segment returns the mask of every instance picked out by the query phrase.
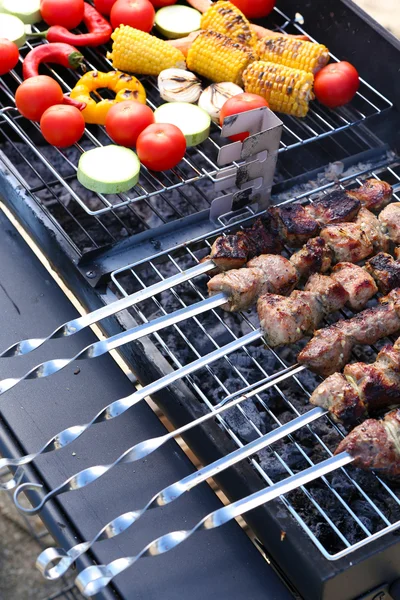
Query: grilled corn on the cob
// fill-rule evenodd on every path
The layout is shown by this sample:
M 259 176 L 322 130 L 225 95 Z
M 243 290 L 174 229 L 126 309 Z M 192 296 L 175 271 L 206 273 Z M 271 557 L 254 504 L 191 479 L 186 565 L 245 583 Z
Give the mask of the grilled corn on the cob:
M 194 41 L 189 50 L 187 58 L 187 66 L 192 71 L 215 82 L 224 82 L 229 81 L 238 85 L 242 85 L 242 75 L 247 66 L 257 58 L 250 48 L 235 42 L 222 34 L 213 31 L 203 30 Z
M 313 73 L 314 74 L 327 64 L 329 60 L 329 51 L 324 45 L 296 39 L 285 36 L 277 37 L 267 36 L 258 42 L 256 49 L 259 56 L 260 60 L 278 63 L 290 67 Z
M 184 55 L 180 50 L 156 37 L 144 32 L 135 29 L 129 26 L 121 25 L 112 33 L 113 44 L 111 53 L 107 53 L 107 58 L 111 60 L 115 68 L 120 70 L 138 74 L 152 75 L 157 76 L 162 70 L 175 67 L 180 68 L 186 68 Z
M 202 15 L 201 22 L 201 29 L 209 30 L 224 34 L 236 42 L 249 46 L 254 46 L 258 40 L 257 36 L 250 27 L 250 23 L 241 11 L 229 1 L 224 0 L 220 0 L 215 3 Z
M 250 64 L 243 74 L 243 79 L 246 92 L 258 94 L 267 100 L 271 110 L 288 114 L 299 117 L 305 117 L 309 108 L 309 101 L 314 98 L 312 91 L 314 78 L 312 73 L 307 72 L 271 62 L 258 61 Z

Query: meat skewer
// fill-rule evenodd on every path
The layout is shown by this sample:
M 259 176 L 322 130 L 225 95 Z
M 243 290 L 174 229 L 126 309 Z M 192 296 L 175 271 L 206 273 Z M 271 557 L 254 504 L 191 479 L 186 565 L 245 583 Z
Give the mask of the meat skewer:
M 316 331 L 313 337 L 298 355 L 298 362 L 314 372 L 326 377 L 343 368 L 349 360 L 351 352 L 356 344 L 372 344 L 381 339 L 396 333 L 400 330 L 400 288 L 395 288 L 386 296 L 380 299 L 378 306 L 364 310 L 348 320 L 342 320 L 324 329 Z
M 211 295 L 222 292 L 228 295 L 230 300 L 222 308 L 231 311 L 245 310 L 259 297 L 269 293 L 287 295 L 301 279 L 307 277 L 316 272 L 324 273 L 335 262 L 339 262 L 333 273 L 334 279 L 349 288 L 352 299 L 350 303 L 351 308 L 358 310 L 376 293 L 377 288 L 370 275 L 378 277 L 381 290 L 398 281 L 400 274 L 400 265 L 396 265 L 395 261 L 390 262 L 390 255 L 383 253 L 378 255 L 367 271 L 363 270 L 356 266 L 347 266 L 366 258 L 375 252 L 388 250 L 389 239 L 383 232 L 379 219 L 371 212 L 363 207 L 359 211 L 356 221 L 352 223 L 329 224 L 321 231 L 321 235 L 308 241 L 303 247 L 288 260 L 281 256 L 263 255 L 248 261 L 246 269 L 231 270 L 217 274 L 208 283 L 208 288 Z M 294 295 L 298 300 L 303 296 L 303 292 L 296 292 L 291 299 L 284 302 L 270 296 L 258 301 L 265 307 L 273 303 L 278 312 L 286 305 L 289 312 L 301 309 L 300 305 L 291 306 Z M 318 325 L 319 319 L 315 318 L 306 329 L 311 334 L 310 327 Z M 382 277 L 388 278 L 386 287 Z M 313 285 L 318 281 L 314 278 Z M 384 268 L 390 268 L 390 273 Z M 262 270 L 268 275 L 263 275 Z M 363 288 L 364 294 L 360 295 Z
M 47 337 L 22 340 L 12 345 L 0 353 L 0 357 L 12 357 L 25 355 L 35 350 L 51 339 L 71 336 L 97 322 L 131 306 L 199 275 L 211 272 L 216 266 L 222 270 L 226 270 L 244 265 L 251 258 L 259 254 L 280 252 L 282 246 L 281 241 L 272 235 L 270 227 L 265 219 L 258 219 L 252 227 L 244 230 L 235 235 L 217 238 L 213 246 L 212 254 L 215 260 L 207 260 L 201 264 L 186 270 L 171 277 L 96 310 L 91 313 L 72 320 L 61 325 Z M 376 207 L 390 200 L 391 188 L 387 183 L 374 180 L 367 180 L 360 189 L 363 201 L 368 202 L 368 206 Z M 320 249 L 320 259 L 318 259 L 318 242 L 304 250 L 304 256 L 299 256 L 299 263 L 295 266 L 300 273 L 304 267 L 306 277 L 315 262 L 315 270 L 323 270 L 323 256 Z M 330 203 L 326 201 L 326 210 L 330 210 Z
M 266 503 L 351 463 L 365 470 L 373 470 L 384 476 L 395 478 L 400 477 L 400 410 L 388 414 L 383 421 L 369 420 L 355 429 L 339 444 L 334 456 L 289 477 L 279 482 L 216 510 L 204 517 L 190 529 L 171 532 L 165 534 L 147 544 L 140 552 L 133 556 L 120 557 L 108 564 L 87 567 L 78 576 L 75 581 L 79 589 L 84 595 L 89 596 L 99 593 L 117 576 L 135 564 L 140 558 L 157 556 L 176 547 L 197 532 L 217 528 L 246 513 Z M 184 489 L 185 480 L 181 480 L 160 492 L 160 505 L 173 500 L 175 496 L 181 495 L 181 485 Z M 122 516 L 117 525 L 129 527 L 143 513 L 143 509 Z M 108 532 L 112 535 L 119 530 L 114 521 L 105 527 L 104 540 Z M 243 446 L 236 455 L 236 462 L 246 456 L 247 446 Z M 375 532 L 372 538 L 377 538 L 385 533 L 387 530 Z M 219 469 L 223 468 L 223 459 L 218 462 Z M 393 524 L 390 529 L 395 529 L 399 524 Z M 228 463 L 231 455 L 226 457 Z M 46 555 L 38 558 L 46 559 Z
M 388 344 L 379 352 L 374 363 L 370 364 L 362 362 L 347 364 L 343 373 L 337 372 L 331 375 L 314 390 L 309 402 L 315 406 L 319 406 L 329 411 L 334 419 L 350 426 L 359 419 L 363 419 L 373 412 L 400 404 L 400 338 L 398 338 L 393 346 Z
M 108 421 L 121 415 L 139 402 L 144 398 L 157 392 L 201 368 L 257 340 L 263 336 L 263 330 L 259 329 L 250 333 L 171 373 L 124 399 L 115 401 L 103 409 L 88 423 L 70 428 L 60 432 L 51 438 L 38 452 L 15 459 L 0 458 L 0 467 L 18 467 L 28 464 L 41 454 L 60 449 L 73 442 L 92 426 L 100 422 Z M 358 307 L 377 291 L 372 278 L 363 268 L 347 263 L 336 265 L 331 277 L 327 277 L 325 281 L 330 281 L 331 288 L 336 295 L 337 300 L 348 298 L 349 304 Z M 272 255 L 264 257 L 260 257 L 254 261 L 266 260 L 270 275 L 274 275 L 273 262 L 268 261 L 275 261 L 276 268 L 281 260 L 283 265 L 292 264 L 282 257 Z M 11 481 L 0 485 L 1 490 L 5 484 L 6 489 L 12 489 L 18 485 L 20 475 L 23 474 L 19 468 Z M 225 401 L 221 411 L 232 405 Z M 302 371 L 305 367 L 295 366 L 298 372 Z M 343 286 L 343 290 L 334 284 L 340 282 Z M 326 413 L 321 408 L 318 416 Z M 323 288 L 326 293 L 329 288 L 326 284 Z M 245 273 L 248 269 L 241 269 L 240 273 Z M 159 447 L 157 442 L 151 451 Z M 289 279 L 286 279 L 285 285 L 289 285 Z M 275 275 L 279 275 L 279 271 L 275 269 Z M 280 374 L 284 380 L 287 375 Z M 147 448 L 144 456 L 151 450 Z M 180 435 L 181 431 L 177 430 L 176 435 Z M 293 374 L 293 369 L 289 369 L 289 373 Z M 271 286 L 274 278 L 270 278 Z M 194 426 L 198 423 L 194 422 L 190 426 Z M 366 297 L 365 289 L 369 290 Z M 274 377 L 274 381 L 271 385 L 277 383 Z M 296 282 L 294 277 L 292 285 Z M 266 386 L 271 387 L 267 382 Z M 337 276 L 338 281 L 334 281 Z M 277 280 L 274 285 L 278 285 Z
M 75 426 L 59 433 L 46 443 L 39 452 L 16 459 L 1 459 L 0 465 L 18 467 L 32 462 L 38 455 L 63 448 L 71 443 L 79 437 L 93 425 L 104 421 L 108 421 L 121 415 L 146 397 L 222 357 L 263 337 L 264 331 L 260 328 L 201 358 L 169 374 L 128 397 L 114 402 L 106 407 L 87 424 Z M 200 423 L 238 404 L 251 395 L 258 393 L 282 381 L 287 377 L 303 370 L 304 366 L 295 365 L 284 372 L 272 377 L 268 377 L 262 382 L 258 382 L 249 387 L 255 391 L 238 398 L 233 394 L 218 405 L 213 412 L 203 416 L 198 419 L 167 435 L 135 446 L 127 451 L 111 465 L 107 466 L 107 471 L 122 462 L 131 462 L 142 459 L 172 438 L 185 432 Z M 315 274 L 312 279 L 315 281 L 314 290 L 315 301 L 318 296 L 322 310 L 332 309 L 342 305 L 351 296 L 341 284 L 330 277 Z M 83 480 L 79 476 L 72 478 L 48 494 L 32 512 L 37 512 L 49 498 L 68 489 L 78 489 L 77 484 Z M 311 422 L 327 412 L 322 408 L 316 408 L 301 418 Z M 98 470 L 85 474 L 84 481 L 88 484 L 98 478 Z M 19 469 L 9 485 L 10 489 L 19 485 Z M 364 293 L 364 289 L 353 282 L 353 299 L 357 302 L 354 290 L 360 289 L 360 295 Z M 341 269 L 346 272 L 353 267 L 362 271 L 361 267 L 345 265 Z M 281 257 L 271 257 L 276 259 Z
M 92 344 L 83 349 L 74 357 L 45 361 L 18 378 L 10 378 L 0 381 L 0 395 L 6 392 L 25 379 L 36 379 L 50 376 L 70 365 L 73 361 L 98 357 L 109 351 L 192 317 L 222 305 L 230 308 L 230 299 L 235 298 L 234 310 L 241 309 L 256 297 L 260 284 L 263 292 L 270 279 L 268 272 L 263 274 L 259 264 L 257 269 L 251 269 L 250 273 L 257 272 L 256 279 L 249 280 L 245 268 L 240 276 L 239 284 L 243 284 L 245 276 L 247 284 L 237 293 L 237 284 L 232 289 L 231 297 L 225 292 L 220 292 L 191 306 L 186 307 L 103 340 Z M 293 292 L 290 298 L 267 293 L 258 299 L 258 310 L 261 326 L 260 335 L 264 332 L 271 345 L 278 345 L 284 343 L 292 343 L 311 333 L 326 313 L 344 306 L 348 299 L 348 294 L 338 282 L 328 278 L 312 282 L 317 289 Z M 360 260 L 360 251 L 355 250 L 365 245 L 373 250 L 373 234 L 378 247 L 382 235 L 378 230 L 379 225 L 371 224 L 371 220 L 376 219 L 373 214 L 366 211 L 368 215 L 363 218 L 366 227 L 371 228 L 372 234 L 364 232 L 362 222 L 358 227 L 358 240 L 351 239 L 347 246 L 352 259 Z M 324 241 L 309 240 L 303 249 L 307 257 L 310 248 L 317 243 L 317 247 L 322 248 L 328 247 L 331 252 L 338 247 L 342 256 L 347 245 L 336 235 L 327 245 Z M 346 224 L 330 225 L 342 229 Z M 339 288 L 342 299 L 334 298 L 335 294 L 339 294 Z M 250 293 L 247 295 L 248 287 L 250 281 Z M 321 256 L 317 254 L 319 263 Z
M 293 247 L 300 247 L 309 239 L 319 235 L 321 229 L 331 224 L 344 223 L 352 221 L 357 218 L 361 208 L 373 211 L 379 211 L 389 203 L 392 197 L 392 187 L 384 181 L 369 179 L 356 190 L 346 191 L 340 190 L 324 196 L 308 206 L 297 204 L 280 207 L 272 207 L 268 209 L 266 215 L 258 219 L 252 227 L 234 234 L 217 238 L 212 246 L 210 255 L 203 260 L 210 259 L 221 271 L 242 266 L 250 259 L 260 254 L 273 253 L 279 253 L 282 249 L 282 241 Z M 399 214 L 400 210 L 394 210 L 395 215 Z

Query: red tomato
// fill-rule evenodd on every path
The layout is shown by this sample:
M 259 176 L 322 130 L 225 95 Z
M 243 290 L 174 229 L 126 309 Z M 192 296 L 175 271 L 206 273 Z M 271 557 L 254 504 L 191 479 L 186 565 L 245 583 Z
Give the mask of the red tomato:
M 177 0 L 150 0 L 153 5 L 155 8 L 159 8 L 176 4 Z
M 354 66 L 345 61 L 336 63 L 332 63 L 323 68 L 315 75 L 314 90 L 316 98 L 323 104 L 331 108 L 339 107 L 348 103 L 353 99 L 359 87 L 360 82 L 358 73 Z
M 154 115 L 151 108 L 139 102 L 133 100 L 129 100 L 118 103 L 111 107 L 107 114 L 105 123 L 106 131 L 114 142 L 120 145 L 130 147 L 135 146 L 138 136 L 143 130 L 154 122 Z
M 248 93 L 243 93 L 235 96 L 226 101 L 223 106 L 220 113 L 220 124 L 223 125 L 225 117 L 235 114 L 241 113 L 262 107 L 268 106 L 267 101 L 259 95 Z M 229 137 L 229 139 L 234 142 L 238 141 L 242 141 L 250 135 L 249 131 Z
M 82 137 L 85 127 L 85 121 L 80 111 L 73 106 L 65 105 L 55 105 L 47 109 L 43 114 L 40 121 L 40 125 L 43 136 L 48 143 L 59 148 L 65 148 L 74 144 Z
M 242 11 L 247 18 L 251 19 L 255 19 L 264 17 L 268 15 L 273 9 L 275 5 L 275 0 L 231 0 L 234 5 Z
M 55 80 L 48 76 L 42 75 L 30 78 L 25 81 L 17 88 L 15 96 L 16 106 L 20 113 L 28 119 L 35 121 L 39 121 L 46 109 L 56 104 L 62 104 L 63 100 L 63 93 L 61 87 Z
M 16 44 L 5 38 L 0 38 L 0 75 L 4 75 L 14 68 L 18 62 L 19 58 L 19 52 L 18 48 Z
M 41 0 L 40 11 L 43 19 L 49 26 L 56 25 L 62 26 L 69 30 L 76 28 L 83 19 L 84 9 L 84 0 Z
M 150 32 L 153 26 L 155 18 L 155 9 L 149 0 L 117 0 L 111 10 L 110 18 L 112 26 L 115 30 L 120 24 L 128 25 L 132 27 L 146 32 Z
M 112 6 L 115 4 L 116 0 L 94 0 L 95 7 L 98 11 L 104 15 L 109 16 L 111 11 Z
M 186 140 L 181 130 L 174 125 L 154 123 L 146 128 L 139 136 L 137 140 L 136 149 L 137 154 L 142 164 L 151 170 L 156 171 L 163 171 L 174 168 L 182 159 L 186 150 Z

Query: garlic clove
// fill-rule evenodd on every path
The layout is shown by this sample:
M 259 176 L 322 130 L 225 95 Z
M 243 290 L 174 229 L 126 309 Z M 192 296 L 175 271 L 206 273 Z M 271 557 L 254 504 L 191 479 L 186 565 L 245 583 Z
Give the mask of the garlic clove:
M 220 113 L 222 107 L 228 99 L 236 95 L 243 93 L 243 89 L 239 86 L 230 82 L 223 82 L 221 83 L 216 83 L 209 86 L 201 93 L 198 103 L 199 106 L 209 114 L 213 121 L 219 123 Z
M 200 81 L 194 73 L 183 69 L 173 68 L 162 70 L 158 77 L 158 87 L 162 99 L 168 102 L 181 102 L 196 103 L 198 100 L 202 91 L 202 86 Z

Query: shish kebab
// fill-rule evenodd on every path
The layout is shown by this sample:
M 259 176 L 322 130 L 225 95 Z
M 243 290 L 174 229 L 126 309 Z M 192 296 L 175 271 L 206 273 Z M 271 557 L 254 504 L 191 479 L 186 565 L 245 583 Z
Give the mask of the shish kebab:
M 262 336 L 259 329 L 222 347 L 170 373 L 127 397 L 113 402 L 104 408 L 87 423 L 74 426 L 66 429 L 53 436 L 38 452 L 17 458 L 0 458 L 0 468 L 6 467 L 20 467 L 30 463 L 41 454 L 51 452 L 63 448 L 72 443 L 92 426 L 101 422 L 108 421 L 121 415 L 146 397 L 151 395 L 223 357 L 226 357 L 244 346 L 252 343 Z M 353 308 L 360 308 L 377 290 L 374 280 L 365 268 L 349 263 L 336 264 L 332 278 L 314 274 L 308 282 L 317 284 L 326 292 L 330 289 L 333 294 L 332 302 L 338 301 L 342 303 L 347 300 Z M 391 256 L 382 254 L 386 261 L 387 271 L 381 270 L 375 275 L 381 289 L 387 291 L 396 285 L 400 287 L 400 262 L 396 262 Z M 130 454 L 132 460 L 138 460 L 152 452 L 167 440 L 155 440 L 155 444 L 150 444 L 143 448 L 136 449 Z M 0 484 L 0 489 L 14 489 L 19 484 L 23 471 L 19 468 L 12 479 L 6 483 Z M 230 407 L 229 400 L 225 400 L 217 410 L 225 411 Z M 287 373 L 293 376 L 294 370 L 290 368 Z M 267 381 L 274 380 L 271 385 L 276 383 L 273 377 L 268 377 Z M 298 366 L 298 371 L 302 371 L 306 367 Z M 337 274 L 339 281 L 333 279 Z M 178 432 L 173 432 L 172 436 L 178 435 Z M 345 286 L 342 290 L 340 281 Z M 198 424 L 194 422 L 190 427 Z M 325 280 L 330 283 L 325 285 Z
M 311 272 L 328 269 L 332 261 L 347 259 L 354 263 L 370 255 L 375 251 L 388 248 L 389 239 L 383 232 L 381 223 L 374 214 L 364 207 L 359 210 L 356 222 L 331 224 L 321 230 L 321 236 L 308 241 L 305 246 L 288 260 L 281 256 L 267 255 L 253 259 L 248 267 L 216 276 L 209 283 L 210 297 L 202 301 L 90 345 L 71 358 L 49 360 L 38 365 L 20 377 L 0 380 L 0 395 L 4 393 L 25 379 L 36 379 L 50 376 L 63 369 L 74 361 L 97 357 L 121 346 L 219 306 L 232 310 L 242 310 L 255 301 L 258 294 L 262 294 L 258 301 L 258 310 L 261 327 L 259 335 L 265 334 L 271 346 L 293 342 L 312 332 L 325 315 L 342 308 L 349 298 L 343 284 L 335 282 L 332 289 L 332 279 L 320 279 L 313 283 L 313 290 L 293 292 L 290 298 L 285 301 L 283 297 L 268 292 L 289 293 L 300 279 Z M 277 317 L 286 305 L 285 318 L 269 324 L 269 313 L 275 313 Z M 213 288 L 213 281 L 221 281 L 220 290 Z M 233 284 L 227 288 L 225 284 L 233 279 Z M 298 312 L 301 323 L 295 321 Z M 400 214 L 400 205 L 395 215 Z M 373 201 L 380 195 L 375 193 Z M 242 338 L 245 345 L 247 338 Z M 379 216 L 385 213 L 385 208 Z
M 398 478 L 400 474 L 400 409 L 390 413 L 381 421 L 371 419 L 354 429 L 338 446 L 334 456 L 246 497 L 214 511 L 203 518 L 190 529 L 169 532 L 150 542 L 139 552 L 133 556 L 120 557 L 107 564 L 89 566 L 80 573 L 75 581 L 78 588 L 84 595 L 90 597 L 100 592 L 117 576 L 135 564 L 140 558 L 157 556 L 173 549 L 197 532 L 217 528 L 242 515 L 266 503 L 351 463 L 366 470 L 373 470 L 392 478 Z M 83 542 L 80 547 L 91 546 L 94 542 L 113 537 L 126 529 L 140 517 L 144 509 L 126 513 L 107 524 L 91 542 Z M 164 505 L 178 497 L 185 491 L 185 479 L 164 489 L 151 500 L 145 509 Z M 37 567 L 48 575 L 53 571 L 45 568 L 51 561 L 51 548 L 38 556 Z M 399 527 L 399 521 L 370 536 L 372 540 Z M 61 550 L 61 563 L 71 563 L 71 559 L 66 552 Z M 56 549 L 52 559 L 59 558 Z M 206 466 L 206 470 L 217 464 Z M 243 453 L 246 447 L 239 450 Z
M 104 409 L 87 424 L 68 429 L 57 434 L 37 452 L 17 459 L 0 459 L 0 466 L 20 466 L 30 463 L 40 454 L 58 449 L 66 446 L 82 435 L 92 425 L 118 416 L 127 410 L 147 395 L 151 394 L 223 356 L 227 356 L 231 352 L 258 339 L 262 335 L 256 331 L 184 367 L 148 386 L 144 390 L 144 396 L 135 394 L 126 399 L 121 403 L 117 400 Z M 276 261 L 275 266 L 279 266 L 281 259 L 291 279 L 291 283 L 281 281 L 288 293 L 300 277 L 311 271 L 320 270 L 324 271 L 331 265 L 331 251 L 327 249 L 323 238 L 317 238 L 309 241 L 297 254 L 292 256 L 293 266 L 288 270 L 291 263 L 282 257 L 276 256 L 262 257 L 255 259 L 253 266 L 263 263 L 268 268 L 271 276 L 270 283 L 273 284 L 272 277 L 277 277 L 276 281 L 279 282 L 280 274 L 271 270 L 272 262 Z M 331 288 L 334 293 L 338 293 L 338 299 L 347 300 L 350 307 L 356 310 L 360 309 L 377 290 L 372 277 L 362 268 L 350 263 L 340 263 L 334 268 L 333 277 L 337 279 L 337 286 L 330 278 L 326 278 L 326 283 L 330 282 Z M 400 264 L 398 270 L 397 281 L 394 267 L 390 267 L 389 261 L 395 262 L 390 255 L 386 255 L 385 264 L 381 264 L 380 278 L 386 278 L 391 284 L 390 290 L 396 285 L 396 281 L 400 282 Z M 382 194 L 376 194 L 377 187 L 370 183 L 367 187 L 371 192 L 374 188 L 375 206 L 382 202 L 382 196 L 386 205 L 388 196 L 386 185 L 381 188 Z M 0 489 L 13 489 L 18 483 L 23 471 L 19 469 L 13 478 L 6 484 L 0 484 Z M 5 392 L 19 380 L 11 380 L 11 386 L 7 381 L 1 383 Z M 308 283 L 323 286 L 324 280 L 314 278 Z M 49 371 L 43 371 L 40 364 L 39 376 L 47 375 Z M 92 356 L 96 356 L 96 348 L 91 348 Z M 344 293 L 340 287 L 340 283 L 344 288 Z M 280 292 L 285 291 L 280 287 Z
M 4 459 L 0 462 L 1 466 L 21 466 L 34 460 L 39 454 L 64 447 L 79 437 L 92 425 L 119 416 L 149 394 L 157 391 L 184 376 L 243 346 L 263 337 L 262 328 L 247 335 L 180 369 L 169 375 L 126 398 L 115 402 L 104 409 L 89 423 L 72 427 L 57 434 L 37 453 L 17 459 Z M 28 483 L 16 488 L 14 501 L 21 510 L 30 513 L 36 513 L 53 497 L 64 492 L 81 489 L 99 478 L 119 464 L 135 462 L 144 458 L 163 445 L 166 441 L 183 433 L 201 423 L 240 403 L 250 395 L 247 394 L 233 400 L 234 394 L 215 407 L 215 410 L 169 434 L 139 443 L 127 450 L 111 464 L 91 467 L 74 475 L 46 494 L 35 507 L 27 509 L 21 506 L 18 499 L 19 494 L 26 489 L 37 489 L 43 486 Z M 324 311 L 342 304 L 349 296 L 342 286 L 330 277 L 315 274 L 313 278 L 331 280 L 327 288 L 325 282 L 320 288 L 320 301 Z M 393 305 L 400 300 L 400 288 L 394 288 L 386 298 L 381 299 L 381 306 L 368 311 L 372 311 L 371 328 L 376 319 L 376 311 L 382 309 L 390 319 L 392 332 L 400 330 L 400 318 L 397 314 Z M 265 389 L 304 369 L 304 366 L 295 365 L 294 367 L 287 369 L 285 374 L 279 373 L 277 377 L 267 378 L 265 384 L 255 384 L 253 388 Z M 299 423 L 294 422 L 293 426 L 313 421 L 328 412 L 321 407 L 300 418 Z M 21 473 L 14 475 L 13 488 L 19 484 Z M 342 414 L 349 419 L 350 411 Z M 355 410 L 353 417 L 359 416 Z M 362 270 L 361 267 L 349 266 Z M 374 408 L 372 400 L 370 409 Z M 313 291 L 314 297 L 319 295 Z M 361 287 L 361 294 L 365 293 Z
M 392 195 L 392 187 L 385 182 L 375 179 L 368 179 L 359 189 L 348 191 L 336 191 L 315 201 L 311 208 L 298 205 L 271 208 L 267 215 L 257 219 L 252 226 L 233 235 L 221 236 L 215 240 L 211 250 L 211 255 L 202 261 L 202 263 L 161 281 L 149 287 L 129 295 L 92 312 L 65 323 L 60 326 L 48 336 L 43 338 L 33 338 L 19 341 L 0 353 L 0 357 L 22 356 L 35 350 L 51 339 L 71 336 L 99 321 L 151 297 L 202 274 L 211 273 L 215 267 L 223 271 L 242 266 L 250 259 L 261 254 L 279 253 L 282 249 L 282 240 L 295 246 L 302 245 L 311 235 L 315 235 L 324 224 L 349 221 L 355 218 L 362 206 L 375 211 L 381 209 L 390 202 Z

